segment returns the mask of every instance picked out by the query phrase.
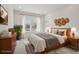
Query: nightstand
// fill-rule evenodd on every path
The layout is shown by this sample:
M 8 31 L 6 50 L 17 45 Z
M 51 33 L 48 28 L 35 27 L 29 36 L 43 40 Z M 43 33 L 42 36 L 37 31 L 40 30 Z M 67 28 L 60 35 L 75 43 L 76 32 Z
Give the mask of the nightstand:
M 11 36 L 5 37 L 0 37 L 0 54 L 4 54 L 5 52 L 5 54 L 9 53 L 13 53 L 16 45 L 16 33 L 12 34 Z
M 78 44 L 79 46 L 79 38 L 74 38 L 76 37 L 72 38 L 69 39 L 70 47 L 74 49 L 78 49 L 79 48 Z

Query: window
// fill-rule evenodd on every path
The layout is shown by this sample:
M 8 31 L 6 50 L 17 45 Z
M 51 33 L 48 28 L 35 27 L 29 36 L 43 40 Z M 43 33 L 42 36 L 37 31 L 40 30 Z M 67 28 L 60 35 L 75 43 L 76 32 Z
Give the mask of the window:
M 44 17 L 42 16 L 31 16 L 25 15 L 21 15 L 22 17 L 22 22 L 23 28 L 23 32 L 27 31 L 32 32 L 40 32 L 44 31 Z
M 34 16 L 25 16 L 25 31 L 36 31 L 36 17 Z

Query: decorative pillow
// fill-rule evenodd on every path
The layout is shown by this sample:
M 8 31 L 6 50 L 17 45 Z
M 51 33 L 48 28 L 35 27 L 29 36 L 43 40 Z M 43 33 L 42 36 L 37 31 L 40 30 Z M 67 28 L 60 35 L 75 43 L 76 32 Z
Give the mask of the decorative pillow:
M 64 31 L 58 31 L 57 34 L 63 36 L 64 35 Z
M 66 34 L 65 35 L 66 31 L 64 30 L 58 30 L 57 33 L 58 35 L 65 36 Z

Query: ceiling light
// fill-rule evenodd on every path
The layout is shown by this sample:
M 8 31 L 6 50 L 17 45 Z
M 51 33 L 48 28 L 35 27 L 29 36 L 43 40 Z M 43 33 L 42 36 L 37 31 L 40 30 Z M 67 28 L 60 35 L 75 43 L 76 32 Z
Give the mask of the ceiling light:
M 23 7 L 19 6 L 20 9 Z

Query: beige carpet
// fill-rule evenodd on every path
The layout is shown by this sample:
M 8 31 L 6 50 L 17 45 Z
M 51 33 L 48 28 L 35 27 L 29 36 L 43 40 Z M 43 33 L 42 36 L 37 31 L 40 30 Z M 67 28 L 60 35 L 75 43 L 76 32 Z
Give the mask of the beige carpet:
M 70 48 L 64 47 L 57 49 L 55 51 L 51 51 L 47 53 L 49 54 L 53 54 L 51 53 L 60 54 L 79 54 L 79 51 L 74 50 Z
M 26 54 L 27 53 L 25 49 L 24 40 L 20 39 L 22 40 L 17 40 L 16 47 L 14 53 L 15 54 Z
M 79 54 L 79 51 L 76 51 L 72 49 L 64 47 L 57 49 L 53 51 L 48 52 L 47 54 Z M 28 54 L 26 53 L 30 54 L 26 51 L 24 43 L 25 40 L 21 39 L 22 40 L 18 40 L 17 43 L 14 53 L 15 54 Z M 28 48 L 28 47 L 27 46 L 27 48 Z

